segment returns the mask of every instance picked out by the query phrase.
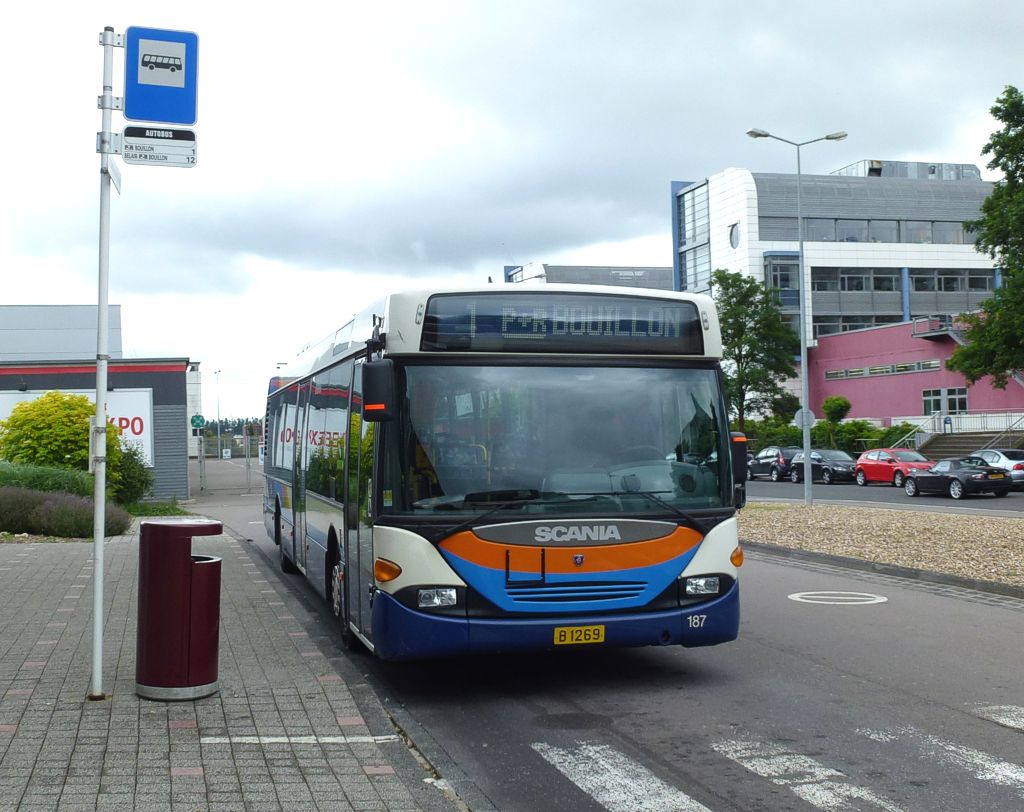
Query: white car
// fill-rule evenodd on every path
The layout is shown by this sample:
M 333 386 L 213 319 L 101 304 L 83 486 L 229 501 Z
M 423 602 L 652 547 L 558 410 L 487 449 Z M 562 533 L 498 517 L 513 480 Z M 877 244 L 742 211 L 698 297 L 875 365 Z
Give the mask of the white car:
M 1024 450 L 1011 448 L 985 448 L 972 452 L 971 456 L 982 457 L 990 465 L 1004 469 L 1009 473 L 1015 490 L 1024 489 Z

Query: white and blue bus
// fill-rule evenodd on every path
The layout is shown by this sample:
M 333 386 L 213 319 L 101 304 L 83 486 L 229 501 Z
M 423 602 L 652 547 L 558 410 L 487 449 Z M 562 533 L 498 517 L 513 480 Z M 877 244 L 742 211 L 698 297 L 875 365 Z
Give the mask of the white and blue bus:
M 704 295 L 611 287 L 491 285 L 476 289 L 407 291 L 390 295 L 311 349 L 272 381 L 267 404 L 264 515 L 268 533 L 279 546 L 283 571 L 303 573 L 333 608 L 346 646 L 360 642 L 382 658 L 395 660 L 567 646 L 712 645 L 736 639 L 739 622 L 738 569 L 742 561 L 735 514 L 745 501 L 746 441 L 729 430 L 720 364 L 721 336 L 713 301 Z

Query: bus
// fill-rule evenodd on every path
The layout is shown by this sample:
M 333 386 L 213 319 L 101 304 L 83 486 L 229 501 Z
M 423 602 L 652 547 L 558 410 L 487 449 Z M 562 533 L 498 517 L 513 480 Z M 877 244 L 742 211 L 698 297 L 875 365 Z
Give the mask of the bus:
M 746 439 L 729 431 L 722 376 L 720 328 L 712 299 L 704 295 L 617 287 L 554 285 L 489 285 L 474 289 L 416 290 L 391 294 L 297 357 L 271 381 L 266 410 L 264 522 L 286 573 L 302 573 L 331 607 L 344 646 L 364 646 L 382 659 L 395 660 L 580 646 L 714 645 L 737 638 L 739 620 L 737 511 L 746 501 Z

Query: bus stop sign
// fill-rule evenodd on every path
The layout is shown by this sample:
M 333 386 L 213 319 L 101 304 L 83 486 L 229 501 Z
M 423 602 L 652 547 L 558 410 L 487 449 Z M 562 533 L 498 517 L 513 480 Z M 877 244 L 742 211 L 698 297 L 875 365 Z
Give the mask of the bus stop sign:
M 126 30 L 125 43 L 126 52 L 125 65 L 124 115 L 127 120 L 193 125 L 197 119 L 197 67 L 198 37 L 195 33 L 135 27 Z

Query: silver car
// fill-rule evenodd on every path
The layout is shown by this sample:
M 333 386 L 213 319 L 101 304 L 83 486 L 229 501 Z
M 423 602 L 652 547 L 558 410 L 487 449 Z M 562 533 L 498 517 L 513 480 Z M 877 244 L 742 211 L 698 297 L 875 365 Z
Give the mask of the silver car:
M 1009 473 L 1015 490 L 1024 489 L 1024 450 L 1009 448 L 985 448 L 972 452 L 972 456 L 982 457 L 990 465 L 1004 469 Z

